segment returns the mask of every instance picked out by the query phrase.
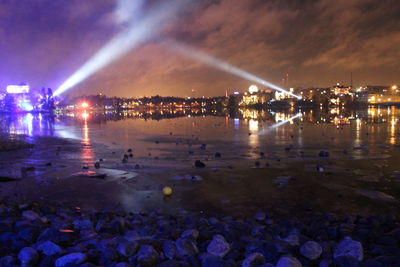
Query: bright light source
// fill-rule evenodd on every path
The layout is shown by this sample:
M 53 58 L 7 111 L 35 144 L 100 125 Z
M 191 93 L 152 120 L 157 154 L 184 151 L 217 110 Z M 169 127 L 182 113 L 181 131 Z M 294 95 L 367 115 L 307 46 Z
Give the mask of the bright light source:
M 14 94 L 29 93 L 29 85 L 8 85 L 6 88 L 7 93 Z
M 81 105 L 81 107 L 86 109 L 87 107 L 88 109 L 89 105 L 87 102 L 83 102 Z
M 390 88 L 393 90 L 397 90 L 398 88 L 398 86 L 396 85 L 394 85 Z
M 203 63 L 214 67 L 222 71 L 226 72 L 245 79 L 262 85 L 270 88 L 287 94 L 297 98 L 301 100 L 301 97 L 294 94 L 252 74 L 219 59 L 211 56 L 205 53 L 199 51 L 184 44 L 171 40 L 167 42 L 169 48 L 186 56 Z
M 24 111 L 25 111 L 29 112 L 33 110 L 34 108 L 32 104 L 28 102 L 20 102 L 20 104 L 19 104 L 21 109 Z
M 257 86 L 255 85 L 251 85 L 248 90 L 250 94 L 257 93 L 259 90 Z

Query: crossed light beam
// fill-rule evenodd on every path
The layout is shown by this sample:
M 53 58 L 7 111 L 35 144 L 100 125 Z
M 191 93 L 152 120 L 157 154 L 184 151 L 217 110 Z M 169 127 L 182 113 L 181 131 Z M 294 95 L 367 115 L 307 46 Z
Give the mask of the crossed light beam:
M 143 17 L 139 17 L 141 7 L 144 1 L 138 0 L 135 2 L 132 0 L 118 0 L 118 4 L 116 12 L 117 23 L 126 25 L 126 29 L 121 31 L 102 47 L 98 52 L 76 71 L 65 81 L 59 87 L 54 93 L 55 96 L 59 95 L 80 83 L 95 73 L 142 44 L 161 28 L 163 23 L 179 10 L 183 5 L 188 4 L 194 0 L 184 0 L 162 1 L 162 4 L 155 8 Z M 218 69 L 253 82 L 260 84 L 275 90 L 292 96 L 301 99 L 301 97 L 294 94 L 259 77 L 219 59 L 197 50 L 184 44 L 173 41 L 167 41 L 168 47 L 188 57 Z
M 161 28 L 163 23 L 170 18 L 186 4 L 193 0 L 184 0 L 162 1 L 162 4 L 153 9 L 145 16 L 137 18 L 139 14 L 135 14 L 140 8 L 141 4 L 132 4 L 133 0 L 119 0 L 119 4 L 117 10 L 117 22 L 126 24 L 126 29 L 121 31 L 102 47 L 98 52 L 76 71 L 64 82 L 63 82 L 55 92 L 54 95 L 59 95 L 83 81 L 95 73 L 121 57 L 130 51 L 136 48 L 147 40 L 156 32 Z
M 256 83 L 261 84 L 275 90 L 292 96 L 298 98 L 296 99 L 301 99 L 302 97 L 296 95 L 291 92 L 286 90 L 267 81 L 259 77 L 239 68 L 221 60 L 217 58 L 211 56 L 205 53 L 195 49 L 185 44 L 176 41 L 168 40 L 166 43 L 170 49 L 182 54 L 195 60 L 211 66 L 220 70 L 234 75 Z

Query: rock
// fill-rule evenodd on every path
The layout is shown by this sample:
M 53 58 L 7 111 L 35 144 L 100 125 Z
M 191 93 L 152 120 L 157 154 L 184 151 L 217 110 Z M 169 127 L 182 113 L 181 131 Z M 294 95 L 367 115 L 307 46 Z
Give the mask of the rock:
M 196 168 L 205 168 L 206 166 L 206 164 L 199 160 L 196 160 L 194 164 Z
M 62 253 L 63 249 L 56 244 L 50 241 L 45 241 L 35 245 L 35 247 L 36 249 L 41 252 L 45 255 L 50 256 L 56 255 Z
M 13 266 L 17 266 L 17 262 L 15 258 L 11 256 L 5 256 L 0 258 L 0 266 L 5 267 Z
M 307 241 L 307 242 L 303 244 L 300 248 L 300 253 L 305 257 L 311 260 L 315 260 L 315 259 L 319 258 L 322 252 L 322 248 L 317 242 L 313 241 Z
M 299 246 L 300 242 L 300 239 L 298 235 L 296 234 L 290 234 L 290 235 L 283 239 L 283 240 L 289 244 L 294 247 Z
M 166 240 L 162 242 L 162 250 L 165 256 L 166 257 L 171 260 L 175 258 L 177 253 L 175 244 L 174 243 L 172 240 Z
M 320 261 L 319 266 L 320 267 L 329 267 L 333 265 L 333 263 L 331 259 L 324 259 Z
M 71 253 L 61 257 L 56 260 L 55 265 L 57 267 L 65 267 L 73 265 L 78 265 L 83 263 L 86 259 L 86 255 L 82 253 L 78 252 L 74 252 L 76 253 Z
M 197 240 L 198 236 L 199 236 L 199 232 L 197 230 L 193 229 L 189 229 L 185 231 L 181 234 L 182 239 L 183 238 L 192 238 L 193 240 Z
M 26 210 L 22 212 L 22 217 L 24 217 L 26 219 L 30 220 L 34 220 L 40 218 L 40 216 L 35 212 L 31 210 Z
M 152 266 L 157 264 L 159 260 L 159 255 L 155 249 L 152 246 L 148 245 L 142 245 L 139 250 L 137 254 L 137 261 L 139 265 L 144 266 Z
M 357 241 L 352 240 L 350 237 L 346 237 L 335 247 L 334 252 L 334 256 L 333 254 L 334 259 L 341 257 L 347 257 L 357 259 L 358 261 L 362 261 L 363 259 L 363 248 L 361 243 Z
M 230 246 L 222 235 L 214 235 L 212 240 L 208 246 L 207 248 L 207 252 L 212 255 L 223 257 L 230 251 Z
M 256 213 L 254 218 L 258 221 L 264 221 L 266 218 L 266 214 L 263 212 L 258 212 Z
M 276 265 L 276 267 L 302 267 L 302 265 L 300 261 L 296 258 L 291 256 L 282 256 L 278 261 Z
M 190 238 L 178 238 L 175 243 L 178 255 L 181 256 L 192 256 L 197 254 L 198 253 L 198 249 L 196 245 L 192 239 Z
M 265 259 L 263 254 L 259 253 L 253 253 L 246 257 L 246 258 L 242 263 L 242 267 L 254 267 L 263 265 L 265 263 Z
M 32 266 L 36 266 L 37 263 L 39 259 L 39 255 L 35 249 L 31 247 L 26 247 L 22 249 L 21 249 L 19 253 L 18 254 L 18 258 L 21 264 L 21 266 L 27 266 L 25 267 Z
M 216 152 L 215 154 L 215 158 L 221 158 L 221 153 L 220 152 Z
M 334 266 L 343 267 L 359 267 L 360 265 L 358 260 L 352 257 L 341 256 L 334 259 Z
M 131 267 L 133 266 L 125 262 L 120 262 L 116 264 L 115 267 Z
M 221 267 L 228 266 L 228 265 L 221 257 L 210 255 L 206 255 L 202 260 L 201 266 L 204 267 Z
M 131 242 L 123 241 L 118 244 L 117 250 L 122 256 L 129 257 L 133 256 L 137 250 L 139 246 L 138 243 L 134 242 Z

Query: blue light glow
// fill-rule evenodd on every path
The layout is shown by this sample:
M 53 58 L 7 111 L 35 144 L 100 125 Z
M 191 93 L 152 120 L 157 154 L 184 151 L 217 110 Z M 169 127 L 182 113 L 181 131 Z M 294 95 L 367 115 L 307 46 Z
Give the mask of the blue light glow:
M 19 105 L 22 110 L 25 111 L 29 112 L 33 110 L 34 108 L 32 104 L 28 102 L 20 102 L 20 104 Z

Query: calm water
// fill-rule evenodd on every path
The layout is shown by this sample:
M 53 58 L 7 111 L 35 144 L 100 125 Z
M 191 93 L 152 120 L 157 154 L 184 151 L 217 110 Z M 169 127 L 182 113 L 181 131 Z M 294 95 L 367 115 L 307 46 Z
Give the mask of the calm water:
M 53 118 L 40 115 L 25 114 L 11 117 L 2 115 L 0 119 L 2 131 L 14 134 L 53 136 L 77 140 L 82 143 L 84 148 L 90 150 L 83 154 L 83 161 L 93 156 L 91 149 L 92 144 L 104 144 L 113 149 L 122 149 L 133 148 L 137 157 L 168 155 L 172 151 L 186 155 L 191 149 L 196 150 L 199 144 L 207 144 L 207 149 L 222 152 L 226 156 L 257 157 L 261 151 L 276 156 L 296 157 L 300 154 L 315 156 L 322 150 L 329 151 L 331 156 L 342 156 L 345 149 L 353 157 L 372 156 L 377 153 L 381 153 L 392 146 L 399 144 L 399 109 L 392 107 L 387 108 L 372 108 L 357 110 L 336 109 L 324 110 L 280 112 L 248 110 L 242 110 L 229 114 L 213 112 L 191 111 L 161 112 L 157 111 L 98 114 L 87 112 L 79 114 L 58 115 Z M 368 146 L 368 153 L 364 152 Z

